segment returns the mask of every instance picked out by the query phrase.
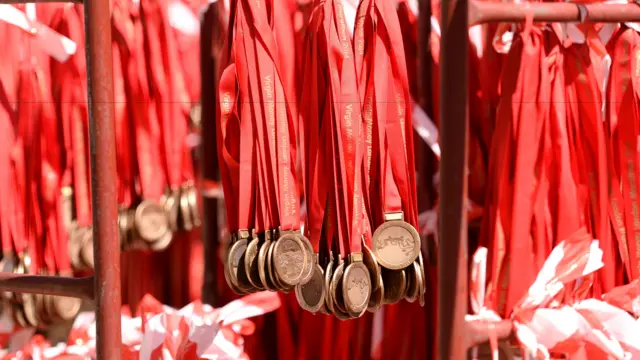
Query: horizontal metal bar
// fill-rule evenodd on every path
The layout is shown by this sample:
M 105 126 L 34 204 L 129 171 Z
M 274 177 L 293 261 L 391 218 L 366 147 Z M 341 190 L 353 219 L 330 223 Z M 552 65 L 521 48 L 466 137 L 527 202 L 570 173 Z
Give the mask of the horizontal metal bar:
M 9 292 L 24 293 L 40 294 L 61 296 L 79 298 L 90 300 L 94 300 L 94 282 L 93 277 L 75 278 L 52 276 L 48 276 L 30 275 L 0 272 L 0 290 Z
M 631 22 L 640 21 L 640 5 L 632 3 L 626 4 L 609 4 L 593 3 L 587 4 L 565 3 L 507 3 L 501 2 L 497 3 L 472 0 L 469 3 L 469 26 L 474 25 L 493 22 L 513 22 L 524 21 L 528 14 L 532 14 L 535 22 Z

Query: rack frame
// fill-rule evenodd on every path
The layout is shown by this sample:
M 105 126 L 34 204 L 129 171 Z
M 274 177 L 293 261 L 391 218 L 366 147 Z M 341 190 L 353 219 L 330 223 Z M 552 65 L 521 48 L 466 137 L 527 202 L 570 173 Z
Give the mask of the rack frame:
M 24 275 L 7 273 L 0 273 L 0 290 L 21 293 L 45 294 L 81 298 L 95 301 L 97 342 L 96 343 L 96 359 L 121 360 L 121 318 L 120 249 L 118 238 L 118 217 L 116 179 L 116 160 L 113 89 L 112 41 L 111 26 L 109 0 L 91 0 L 84 3 L 87 73 L 89 110 L 90 160 L 93 217 L 94 275 L 90 277 L 78 278 L 65 278 L 53 276 Z M 66 2 L 53 0 L 0 0 L 0 3 L 16 4 L 28 3 Z M 78 0 L 72 0 L 67 2 L 82 3 Z
M 492 3 L 475 0 L 441 0 L 440 100 L 440 142 L 442 153 L 440 165 L 439 237 L 438 260 L 438 301 L 437 358 L 445 360 L 466 360 L 467 348 L 488 341 L 489 326 L 493 327 L 498 338 L 505 338 L 511 335 L 512 329 L 509 319 L 496 324 L 479 321 L 466 321 L 468 299 L 468 257 L 467 224 L 465 200 L 467 196 L 467 179 L 465 172 L 468 149 L 468 101 L 467 97 L 468 59 L 468 26 L 496 22 L 523 22 L 528 15 L 536 22 L 629 22 L 640 21 L 640 3 L 618 4 L 588 3 Z

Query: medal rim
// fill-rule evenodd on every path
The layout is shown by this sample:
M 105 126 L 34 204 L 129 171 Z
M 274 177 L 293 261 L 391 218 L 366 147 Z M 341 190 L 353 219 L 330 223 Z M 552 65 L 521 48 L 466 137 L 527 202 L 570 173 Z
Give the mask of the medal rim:
M 382 276 L 383 275 L 379 274 L 380 280 L 380 287 L 374 291 L 373 290 L 370 299 L 369 304 L 367 308 L 367 311 L 372 312 L 372 313 L 377 311 L 381 308 L 384 303 L 384 284 L 382 280 Z M 376 297 L 373 297 L 375 293 Z M 372 302 L 373 299 L 373 304 Z
M 376 259 L 381 266 L 390 270 L 399 270 L 408 267 L 411 263 L 415 261 L 420 251 L 420 245 L 421 241 L 418 231 L 410 224 L 403 220 L 390 220 L 392 221 L 387 221 L 380 225 L 375 231 L 372 237 L 372 253 L 375 255 Z M 398 264 L 392 264 L 381 257 L 377 250 L 376 243 L 383 232 L 392 227 L 399 227 L 406 230 L 411 234 L 414 241 L 412 259 Z
M 180 194 L 179 205 L 180 209 L 180 213 L 182 221 L 182 229 L 187 232 L 191 231 L 193 228 L 193 224 L 191 216 L 191 212 L 189 208 L 190 207 L 189 202 L 188 195 L 187 191 L 189 190 L 183 188 Z
M 333 259 L 331 259 L 327 265 L 324 272 L 325 276 L 325 304 L 329 313 L 333 314 L 334 312 L 332 294 L 330 290 L 331 288 L 331 281 L 333 276 L 334 268 L 333 270 L 334 264 Z
M 268 273 L 267 262 L 267 258 L 268 250 L 271 245 L 272 241 L 267 239 L 266 239 L 264 244 L 260 248 L 258 254 L 258 269 L 259 275 L 261 282 L 267 290 L 272 291 L 277 291 L 277 289 L 270 280 Z
M 229 247 L 227 261 L 225 268 L 227 272 L 229 280 L 233 285 L 244 293 L 246 293 L 248 289 L 242 288 L 239 283 L 237 277 L 237 273 L 234 273 L 233 256 L 242 246 L 246 246 L 246 239 L 238 239 Z

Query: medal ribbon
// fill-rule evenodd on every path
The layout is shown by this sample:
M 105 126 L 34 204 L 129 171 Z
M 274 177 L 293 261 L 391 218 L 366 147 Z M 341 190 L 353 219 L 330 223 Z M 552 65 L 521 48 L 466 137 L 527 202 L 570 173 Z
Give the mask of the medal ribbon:
M 284 92 L 282 72 L 278 69 L 280 63 L 273 32 L 267 20 L 267 9 L 252 1 L 244 0 L 242 2 L 247 16 L 248 24 L 255 30 L 254 35 L 258 65 L 263 93 L 263 100 L 266 107 L 266 118 L 272 154 L 277 160 L 275 166 L 277 176 L 274 176 L 278 185 L 278 197 L 280 227 L 284 230 L 299 230 L 300 217 L 299 210 L 299 198 L 297 186 L 295 163 L 296 155 L 296 146 L 295 133 L 294 115 L 293 110 L 287 100 L 293 99 L 291 95 Z

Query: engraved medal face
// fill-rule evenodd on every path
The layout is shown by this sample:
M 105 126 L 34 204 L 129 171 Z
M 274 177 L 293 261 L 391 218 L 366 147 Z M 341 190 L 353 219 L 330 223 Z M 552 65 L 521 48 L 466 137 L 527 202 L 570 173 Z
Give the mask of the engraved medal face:
M 420 240 L 419 235 L 413 226 L 403 221 L 396 220 L 394 221 L 387 221 L 377 228 L 373 236 L 373 252 L 380 265 L 388 269 L 397 270 L 405 268 L 415 261 L 420 251 Z
M 384 294 L 384 303 L 389 304 L 395 303 L 401 300 L 405 293 L 406 285 L 406 279 L 404 271 L 398 270 L 392 270 L 382 269 L 382 276 L 384 284 L 385 289 Z
M 155 201 L 145 200 L 137 208 L 135 214 L 135 222 L 138 233 L 143 240 L 147 242 L 153 242 L 159 240 L 168 230 L 168 221 L 166 213 L 163 207 Z
M 305 267 L 306 262 L 308 261 L 305 247 L 295 234 L 284 234 L 275 243 L 273 251 L 273 258 L 276 275 L 281 282 L 286 286 L 294 286 L 301 280 Z
M 354 262 L 348 266 L 344 272 L 342 283 L 342 291 L 346 308 L 351 316 L 358 317 L 366 310 L 371 293 L 371 281 L 369 272 L 366 266 L 361 262 Z
M 249 243 L 246 250 L 245 255 L 244 263 L 245 269 L 248 279 L 254 287 L 260 290 L 264 290 L 264 286 L 262 284 L 258 269 L 258 257 L 260 240 L 256 235 Z
M 310 277 L 309 281 L 304 284 L 298 284 L 295 289 L 296 297 L 301 307 L 306 310 L 315 313 L 323 306 L 325 296 L 324 279 L 324 273 L 321 267 L 316 264 L 313 268 L 312 276 Z

